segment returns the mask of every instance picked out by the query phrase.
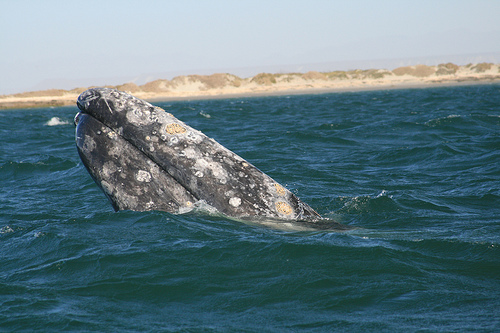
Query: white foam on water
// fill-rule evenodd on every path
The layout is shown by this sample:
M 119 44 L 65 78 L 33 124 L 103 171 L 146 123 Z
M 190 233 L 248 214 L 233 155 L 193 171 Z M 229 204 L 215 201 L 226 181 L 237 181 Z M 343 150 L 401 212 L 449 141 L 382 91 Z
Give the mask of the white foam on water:
M 68 121 L 62 120 L 58 117 L 53 117 L 44 124 L 47 126 L 55 126 L 64 125 L 68 125 L 69 123 Z

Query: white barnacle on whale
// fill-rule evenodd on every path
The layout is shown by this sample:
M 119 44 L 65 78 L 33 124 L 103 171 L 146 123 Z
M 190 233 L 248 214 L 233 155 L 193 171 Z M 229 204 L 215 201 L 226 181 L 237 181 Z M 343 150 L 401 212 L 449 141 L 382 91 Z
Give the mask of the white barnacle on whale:
M 151 174 L 148 172 L 144 170 L 139 170 L 136 175 L 136 179 L 140 182 L 150 182 L 151 180 Z
M 227 171 L 218 163 L 209 158 L 198 158 L 193 166 L 194 170 L 200 171 L 206 174 L 209 170 L 213 177 L 213 178 L 218 179 L 224 185 L 227 181 L 228 177 Z M 183 150 L 186 152 L 188 149 Z
M 229 199 L 229 204 L 234 207 L 237 207 L 241 205 L 241 199 L 237 197 L 233 197 Z
M 117 135 L 114 131 L 110 131 L 107 133 L 107 137 L 110 139 L 116 139 Z
M 188 140 L 189 140 L 195 143 L 199 143 L 203 141 L 202 137 L 201 137 L 197 131 L 188 131 L 187 136 Z
M 190 147 L 187 147 L 179 153 L 179 156 L 188 158 L 189 159 L 195 159 L 199 157 L 199 153 L 194 149 Z
M 148 113 L 149 115 L 149 111 L 146 110 L 142 111 L 137 108 L 132 109 L 126 112 L 126 120 L 132 124 L 139 126 L 149 125 L 152 123 L 151 119 L 147 115 Z M 145 117 L 144 113 L 146 113 Z

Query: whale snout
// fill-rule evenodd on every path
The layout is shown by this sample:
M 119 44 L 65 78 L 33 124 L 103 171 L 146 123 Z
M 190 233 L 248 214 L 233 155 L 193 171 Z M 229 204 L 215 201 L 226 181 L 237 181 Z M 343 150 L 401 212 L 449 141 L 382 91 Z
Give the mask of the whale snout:
M 78 98 L 76 103 L 79 109 L 83 112 L 89 111 L 88 110 L 91 102 L 100 98 L 102 96 L 101 95 L 98 89 L 89 89 L 82 93 Z

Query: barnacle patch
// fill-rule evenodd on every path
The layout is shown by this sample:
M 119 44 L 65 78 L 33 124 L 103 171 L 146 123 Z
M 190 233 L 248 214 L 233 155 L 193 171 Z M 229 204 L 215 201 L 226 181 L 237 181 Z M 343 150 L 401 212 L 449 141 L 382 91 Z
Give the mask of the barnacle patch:
M 167 133 L 172 135 L 176 134 L 180 134 L 186 132 L 186 129 L 182 126 L 176 123 L 169 123 L 171 124 L 167 124 L 165 129 Z
M 284 202 L 276 202 L 276 208 L 278 212 L 283 214 L 286 215 L 290 215 L 293 211 L 292 207 L 288 204 Z
M 274 184 L 274 185 L 278 194 L 281 196 L 284 196 L 286 193 L 286 191 L 284 187 L 277 183 Z

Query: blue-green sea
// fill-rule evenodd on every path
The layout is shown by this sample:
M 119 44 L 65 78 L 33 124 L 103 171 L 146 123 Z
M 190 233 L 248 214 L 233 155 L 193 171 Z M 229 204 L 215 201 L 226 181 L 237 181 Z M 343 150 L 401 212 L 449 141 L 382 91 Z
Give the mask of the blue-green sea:
M 86 171 L 75 148 L 73 119 L 78 107 L 5 110 L 0 112 L 0 331 L 131 332 L 500 332 L 500 84 L 449 87 L 331 93 L 325 94 L 159 102 L 153 103 L 232 150 L 295 193 L 323 216 L 357 228 L 346 232 L 316 231 L 312 232 L 284 231 L 241 222 L 201 211 L 178 215 L 161 212 L 116 212 Z

